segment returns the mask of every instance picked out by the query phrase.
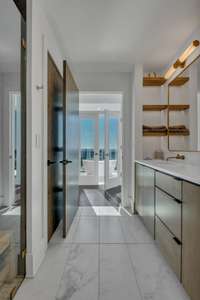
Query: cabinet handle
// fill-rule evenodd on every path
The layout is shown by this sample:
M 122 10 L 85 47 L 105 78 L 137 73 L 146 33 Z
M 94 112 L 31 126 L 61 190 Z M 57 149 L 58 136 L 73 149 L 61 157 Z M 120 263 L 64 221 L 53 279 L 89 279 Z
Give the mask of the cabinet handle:
M 182 245 L 182 244 L 178 238 L 177 237 L 173 237 L 173 239 L 178 245 Z
M 180 181 L 184 181 L 182 179 L 177 177 L 172 177 L 175 179 L 173 180 Z
M 182 201 L 178 199 L 174 198 L 172 199 L 179 204 L 182 204 Z

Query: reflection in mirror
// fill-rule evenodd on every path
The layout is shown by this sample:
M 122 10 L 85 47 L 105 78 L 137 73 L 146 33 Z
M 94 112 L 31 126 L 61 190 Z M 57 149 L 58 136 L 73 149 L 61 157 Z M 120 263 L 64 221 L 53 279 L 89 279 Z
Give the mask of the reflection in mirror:
M 200 57 L 199 57 L 190 65 L 177 77 L 169 84 L 169 113 L 168 123 L 169 129 L 169 150 L 174 151 L 200 151 Z
M 21 156 L 22 150 L 22 138 L 21 134 L 22 128 L 21 120 L 22 112 L 21 107 L 22 103 L 21 98 L 21 16 L 13 0 L 1 0 L 0 3 L 0 300 L 7 299 L 11 299 L 13 295 L 23 279 L 24 275 L 24 261 L 22 244 L 22 184 L 21 180 L 22 168 Z

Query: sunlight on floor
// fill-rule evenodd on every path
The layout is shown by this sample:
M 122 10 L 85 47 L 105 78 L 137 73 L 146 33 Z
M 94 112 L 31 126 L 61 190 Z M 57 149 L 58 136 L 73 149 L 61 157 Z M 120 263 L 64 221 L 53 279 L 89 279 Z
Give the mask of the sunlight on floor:
M 20 216 L 21 214 L 21 209 L 19 205 L 18 207 L 17 207 L 10 209 L 3 214 L 4 215 L 13 215 Z
M 106 206 L 92 206 L 92 208 L 97 216 L 121 216 L 120 209 L 118 208 Z

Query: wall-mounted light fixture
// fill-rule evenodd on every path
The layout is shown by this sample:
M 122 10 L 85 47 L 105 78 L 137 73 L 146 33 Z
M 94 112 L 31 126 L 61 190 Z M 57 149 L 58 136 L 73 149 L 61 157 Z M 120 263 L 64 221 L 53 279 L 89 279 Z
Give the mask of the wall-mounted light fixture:
M 175 64 L 171 66 L 165 74 L 164 77 L 167 81 L 171 76 L 172 76 L 178 67 L 177 68 Z
M 167 81 L 174 73 L 178 67 L 184 68 L 185 66 L 185 64 L 188 58 L 196 49 L 200 44 L 200 42 L 198 40 L 194 40 L 189 46 L 180 56 L 177 60 L 169 69 L 164 76 L 164 77 Z

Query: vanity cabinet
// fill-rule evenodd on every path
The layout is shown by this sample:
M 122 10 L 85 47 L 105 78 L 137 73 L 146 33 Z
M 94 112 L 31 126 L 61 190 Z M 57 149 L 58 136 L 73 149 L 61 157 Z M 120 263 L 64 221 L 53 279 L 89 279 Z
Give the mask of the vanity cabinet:
M 136 167 L 136 198 L 135 209 L 142 219 L 145 225 L 153 237 L 154 237 L 155 217 L 155 213 L 154 180 L 154 170 L 150 168 L 137 164 Z
M 152 234 L 155 230 L 155 242 L 168 263 L 182 283 L 191 300 L 200 300 L 200 186 L 157 170 L 152 167 L 148 167 L 136 162 L 136 197 L 135 210 L 139 214 L 145 225 Z
M 182 283 L 192 300 L 200 300 L 200 186 L 195 185 L 187 182 L 183 182 L 183 232 L 182 263 Z

